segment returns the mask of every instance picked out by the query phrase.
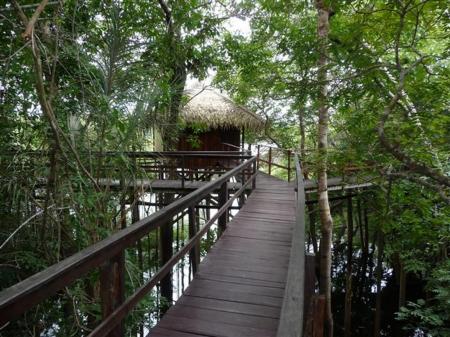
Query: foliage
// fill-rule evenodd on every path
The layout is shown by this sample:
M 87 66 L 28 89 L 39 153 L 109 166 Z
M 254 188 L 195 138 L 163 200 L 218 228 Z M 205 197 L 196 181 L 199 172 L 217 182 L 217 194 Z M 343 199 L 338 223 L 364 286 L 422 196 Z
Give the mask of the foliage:
M 450 323 L 449 319 L 450 315 L 450 276 L 448 272 L 450 269 L 450 261 L 448 260 L 436 267 L 432 273 L 427 287 L 432 295 L 428 300 L 420 299 L 415 302 L 409 302 L 406 307 L 401 307 L 396 319 L 408 322 L 404 329 L 418 329 L 431 336 L 450 336 Z

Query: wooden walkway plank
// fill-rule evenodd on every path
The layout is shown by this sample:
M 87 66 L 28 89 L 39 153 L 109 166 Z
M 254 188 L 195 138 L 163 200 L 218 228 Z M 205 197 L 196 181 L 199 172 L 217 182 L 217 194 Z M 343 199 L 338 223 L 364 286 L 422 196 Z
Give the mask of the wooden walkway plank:
M 293 227 L 295 220 L 295 194 L 293 185 L 264 174 L 258 174 L 256 187 L 241 210 L 236 214 L 221 237 L 200 264 L 198 272 L 184 294 L 151 331 L 149 337 L 194 337 L 198 336 L 209 337 L 275 337 L 284 294 L 289 262 Z

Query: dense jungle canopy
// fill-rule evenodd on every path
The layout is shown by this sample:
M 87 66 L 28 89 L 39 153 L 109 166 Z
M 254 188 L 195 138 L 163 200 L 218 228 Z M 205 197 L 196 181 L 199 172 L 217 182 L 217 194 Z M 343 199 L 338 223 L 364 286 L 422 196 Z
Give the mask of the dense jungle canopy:
M 307 242 L 309 251 L 319 256 L 320 290 L 327 298 L 326 330 L 328 336 L 450 336 L 450 8 L 447 0 L 332 1 L 328 0 L 149 0 L 97 1 L 85 0 L 45 1 L 0 1 L 0 289 L 4 289 L 106 237 L 133 222 L 132 207 L 123 207 L 132 196 L 126 188 L 113 191 L 99 184 L 99 177 L 148 177 L 124 154 L 129 151 L 153 151 L 158 137 L 165 150 L 176 150 L 178 136 L 187 124 L 180 113 L 191 98 L 184 91 L 194 84 L 214 88 L 265 120 L 264 131 L 245 130 L 245 144 L 267 144 L 299 153 L 305 178 L 319 181 L 318 205 L 307 204 Z M 85 277 L 33 309 L 19 321 L 0 327 L 0 336 L 86 336 L 101 316 L 98 301 L 98 274 Z M 142 253 L 150 269 L 159 266 L 158 249 L 150 251 L 155 236 L 125 256 L 127 287 L 133 289 L 143 282 Z M 344 200 L 328 199 L 326 178 L 348 174 L 370 180 L 374 188 Z M 132 326 L 151 327 L 158 315 L 156 293 L 144 300 L 127 320 L 127 336 L 143 336 L 145 332 Z M 194 133 L 207 127 L 200 122 L 190 129 Z

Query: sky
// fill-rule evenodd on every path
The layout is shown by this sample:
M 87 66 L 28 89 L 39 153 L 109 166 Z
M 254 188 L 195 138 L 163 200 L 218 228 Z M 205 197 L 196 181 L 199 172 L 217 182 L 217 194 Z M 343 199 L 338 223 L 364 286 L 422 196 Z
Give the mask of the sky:
M 224 26 L 226 30 L 230 32 L 235 35 L 241 35 L 245 37 L 250 37 L 251 33 L 251 29 L 249 20 L 244 20 L 236 17 L 232 17 L 226 21 Z M 186 82 L 186 89 L 196 88 L 200 88 L 210 86 L 216 73 L 213 69 L 208 69 L 208 75 L 206 79 L 202 81 L 200 81 L 195 78 L 189 75 Z

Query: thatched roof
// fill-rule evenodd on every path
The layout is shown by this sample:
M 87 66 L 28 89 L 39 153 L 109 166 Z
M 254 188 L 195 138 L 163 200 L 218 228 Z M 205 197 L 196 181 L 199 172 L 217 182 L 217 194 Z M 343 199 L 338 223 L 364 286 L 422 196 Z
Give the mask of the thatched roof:
M 264 120 L 256 114 L 237 104 L 228 98 L 211 88 L 205 88 L 201 89 L 194 89 L 185 91 L 189 98 L 188 102 L 182 109 L 182 117 L 186 123 L 203 123 L 212 128 L 229 128 L 234 127 L 255 130 L 260 130 L 264 128 Z

